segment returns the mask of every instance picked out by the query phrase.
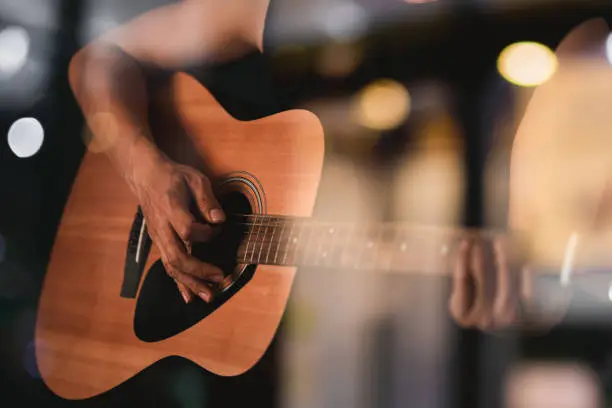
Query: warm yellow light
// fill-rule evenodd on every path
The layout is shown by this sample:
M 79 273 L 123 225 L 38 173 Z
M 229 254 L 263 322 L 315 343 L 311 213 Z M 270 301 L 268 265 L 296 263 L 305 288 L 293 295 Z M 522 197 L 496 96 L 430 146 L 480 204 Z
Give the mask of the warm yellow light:
M 358 95 L 354 113 L 356 121 L 363 126 L 371 129 L 380 130 L 387 130 L 395 128 L 403 122 L 407 117 L 409 113 L 411 103 L 409 94 L 405 87 L 396 81 L 388 79 L 381 79 L 368 84 Z
M 317 63 L 317 69 L 322 76 L 329 77 L 343 77 L 348 75 L 354 71 L 361 62 L 363 56 L 361 50 L 352 44 L 340 43 L 334 43 L 324 48 L 319 56 Z
M 501 75 L 508 81 L 516 85 L 528 87 L 537 86 L 542 84 L 552 77 L 556 71 L 558 64 L 555 54 L 549 48 L 542 44 L 534 42 L 519 42 L 510 45 L 503 50 L 500 55 L 498 61 L 498 69 Z

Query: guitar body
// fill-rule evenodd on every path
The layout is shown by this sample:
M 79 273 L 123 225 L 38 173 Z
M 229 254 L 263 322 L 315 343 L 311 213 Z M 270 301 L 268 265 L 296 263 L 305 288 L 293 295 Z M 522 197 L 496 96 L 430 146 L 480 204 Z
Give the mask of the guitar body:
M 184 305 L 170 279 L 158 274 L 149 286 L 153 287 L 156 282 L 165 282 L 164 293 L 171 293 L 168 306 L 157 304 L 154 312 L 147 313 L 143 292 L 150 276 L 145 276 L 135 298 L 120 297 L 128 240 L 138 203 L 105 155 L 90 152 L 84 157 L 61 221 L 40 299 L 35 336 L 38 368 L 45 383 L 55 394 L 67 399 L 82 399 L 96 396 L 117 386 L 164 357 L 176 355 L 189 359 L 209 371 L 222 376 L 234 376 L 245 372 L 257 363 L 271 343 L 285 309 L 295 272 L 291 267 L 269 266 L 250 267 L 251 273 L 236 290 L 209 310 L 199 299 L 196 305 Z M 161 99 L 166 101 L 150 116 L 157 143 L 173 160 L 197 167 L 218 184 L 247 198 L 253 212 L 297 216 L 310 216 L 314 207 L 322 166 L 324 149 L 322 128 L 317 118 L 310 112 L 295 110 L 248 122 L 239 121 L 229 115 L 197 81 L 185 74 L 177 74 Z M 154 324 L 147 329 L 154 334 L 137 334 L 141 325 L 134 317 L 140 312 L 149 325 L 169 309 L 180 312 L 182 307 L 197 315 L 184 330 L 156 335 Z M 144 270 L 146 274 L 159 258 L 159 252 L 153 245 Z M 148 296 L 154 302 L 162 298 L 153 294 Z M 166 320 L 177 320 L 181 317 L 167 315 Z

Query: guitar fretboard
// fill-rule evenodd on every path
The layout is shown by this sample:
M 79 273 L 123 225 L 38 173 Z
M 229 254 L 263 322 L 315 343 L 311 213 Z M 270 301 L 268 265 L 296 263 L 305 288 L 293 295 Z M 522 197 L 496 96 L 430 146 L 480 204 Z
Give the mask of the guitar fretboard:
M 341 268 L 368 269 L 393 271 L 428 270 L 443 273 L 448 270 L 449 263 L 461 239 L 472 232 L 468 230 L 431 228 L 379 223 L 369 224 L 319 222 L 306 218 L 291 218 L 264 216 L 249 216 L 242 221 L 247 224 L 248 228 L 238 253 L 238 262 L 248 264 L 260 264 L 294 266 L 311 266 Z

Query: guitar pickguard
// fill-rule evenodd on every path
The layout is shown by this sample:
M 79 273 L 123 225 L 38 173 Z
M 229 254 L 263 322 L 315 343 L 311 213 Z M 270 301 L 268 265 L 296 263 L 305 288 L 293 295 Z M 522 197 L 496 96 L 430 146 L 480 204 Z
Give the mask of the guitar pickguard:
M 219 292 L 210 304 L 207 304 L 197 297 L 189 304 L 185 304 L 172 278 L 168 276 L 162 263 L 158 260 L 151 268 L 146 277 L 137 300 L 134 318 L 134 332 L 139 339 L 146 342 L 155 342 L 164 340 L 174 336 L 188 329 L 196 324 L 219 308 L 251 280 L 256 268 L 255 266 L 249 266 L 240 276 L 233 286 L 224 292 Z
M 214 239 L 207 243 L 193 244 L 192 255 L 200 260 L 218 266 L 228 276 L 236 280 L 224 290 L 218 289 L 209 305 L 196 296 L 189 304 L 185 304 L 173 279 L 168 275 L 160 259 L 154 263 L 148 272 L 138 296 L 134 319 L 134 332 L 141 341 L 152 342 L 164 340 L 178 334 L 196 324 L 219 308 L 250 281 L 256 269 L 256 266 L 237 265 L 236 256 L 239 247 L 247 231 L 247 225 L 242 222 L 231 222 L 236 217 L 231 214 L 246 214 L 251 213 L 250 199 L 237 190 L 219 194 L 222 207 L 228 216 L 228 220 Z

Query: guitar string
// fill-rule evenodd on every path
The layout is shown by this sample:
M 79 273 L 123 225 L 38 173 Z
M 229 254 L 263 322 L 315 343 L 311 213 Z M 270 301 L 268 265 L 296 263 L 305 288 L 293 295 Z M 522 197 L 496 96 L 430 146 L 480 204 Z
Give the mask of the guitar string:
M 289 241 L 284 237 L 280 237 L 267 240 L 263 237 L 254 242 L 259 243 L 259 249 L 255 246 L 253 241 L 249 241 L 254 245 L 250 249 L 246 248 L 242 244 L 239 249 L 237 254 L 240 258 L 248 261 L 253 259 L 256 254 L 259 258 L 262 253 L 268 252 L 275 248 L 287 255 L 291 253 L 295 255 L 300 249 L 305 247 L 296 247 L 292 248 Z M 387 251 L 394 248 L 389 255 L 395 257 L 400 253 L 404 253 L 409 256 L 415 252 L 407 250 L 408 246 L 405 239 L 399 240 L 397 238 L 386 241 L 379 241 Z M 358 252 L 363 253 L 364 249 L 373 250 L 372 239 L 360 239 L 358 240 L 350 240 L 342 246 L 341 252 Z M 432 253 L 435 252 L 441 253 L 440 248 L 444 247 L 448 248 L 448 242 L 436 242 L 435 245 L 429 245 L 428 248 Z M 320 257 L 326 258 L 321 251 L 316 251 L 316 255 L 307 258 L 315 260 L 315 264 L 319 264 Z M 425 249 L 422 244 L 416 246 L 422 251 Z M 401 257 L 397 261 L 405 261 L 406 257 Z M 378 264 L 379 259 L 375 259 L 373 263 Z M 380 250 L 381 245 L 376 245 L 376 249 Z M 344 263 L 343 258 L 339 262 Z M 271 264 L 278 264 L 278 262 L 274 262 Z M 449 251 L 444 251 L 443 255 Z M 306 248 L 303 253 L 306 254 Z M 286 264 L 286 262 L 280 264 Z
M 364 230 L 362 235 L 364 242 L 368 240 L 373 243 L 378 242 L 401 242 L 404 246 L 407 242 L 415 239 L 415 232 L 411 230 L 411 227 L 407 227 L 408 231 L 404 230 L 403 226 L 399 226 L 387 224 L 379 224 L 370 226 Z M 247 237 L 251 244 L 274 244 L 279 245 L 283 243 L 288 244 L 290 239 L 294 234 L 289 235 L 277 234 L 273 231 L 272 236 L 268 240 L 267 233 L 262 236 L 253 236 L 254 228 L 241 233 L 242 238 Z M 333 229 L 334 233 L 329 233 L 329 228 L 316 230 L 311 223 L 305 223 L 301 225 L 293 223 L 292 228 L 298 226 L 297 231 L 301 230 L 305 227 L 309 227 L 312 233 L 318 234 L 320 238 L 329 237 L 332 241 L 334 236 L 341 235 L 348 235 L 348 232 L 342 232 L 343 228 L 337 228 L 337 224 L 329 224 L 325 223 L 325 225 L 335 225 Z M 462 237 L 459 232 L 452 231 L 445 235 L 441 235 L 439 231 L 428 231 L 429 235 L 439 238 L 435 241 L 445 242 L 458 240 Z M 259 227 L 264 227 L 272 229 L 281 228 L 281 229 L 287 226 L 278 225 L 251 223 L 232 223 L 230 227 L 242 226 Z M 348 223 L 343 225 L 351 230 L 358 223 Z M 423 230 L 418 236 L 420 242 L 428 237 L 423 237 Z M 383 230 L 394 231 L 393 235 L 385 235 Z
M 486 230 L 479 232 L 475 230 L 456 228 L 458 229 L 451 229 L 431 227 L 417 227 L 405 224 L 398 225 L 394 223 L 381 223 L 372 225 L 373 228 L 384 229 L 405 230 L 412 233 L 422 233 L 441 234 L 445 233 L 449 235 L 457 236 L 462 235 L 467 237 L 473 234 L 482 237 L 497 237 L 507 235 L 502 232 L 488 231 Z M 355 222 L 351 223 L 339 223 L 322 221 L 318 222 L 314 221 L 307 221 L 300 223 L 290 223 L 296 225 L 302 224 L 302 226 L 312 227 L 313 226 L 320 227 L 327 226 L 325 227 L 334 226 L 332 227 L 340 226 L 351 227 L 360 223 Z M 281 228 L 284 224 L 259 223 L 253 222 L 230 222 L 229 226 L 257 226 L 269 228 Z
M 294 261 L 288 264 L 297 264 L 294 259 L 301 247 L 297 247 L 291 248 L 291 244 L 290 239 L 292 235 L 286 236 L 282 235 L 282 233 L 275 237 L 274 230 L 270 239 L 266 239 L 267 233 L 261 238 L 257 237 L 253 240 L 252 235 L 254 229 L 242 233 L 243 237 L 248 236 L 249 242 L 253 245 L 251 249 L 245 248 L 242 243 L 237 253 L 237 257 L 246 263 L 253 262 L 256 255 L 259 258 L 263 252 L 268 252 L 275 247 L 277 251 L 284 252 L 284 260 L 282 263 L 274 262 L 269 264 L 287 264 L 286 259 L 288 254 L 293 254 Z M 278 217 L 275 219 L 269 216 L 263 215 L 248 215 L 256 221 L 239 223 L 234 222 L 229 225 L 234 226 L 248 226 L 252 227 L 259 226 L 269 228 L 286 228 L 287 223 L 278 224 L 278 218 L 292 219 L 289 217 Z M 365 239 L 351 240 L 343 245 L 342 253 L 348 252 L 362 252 L 364 248 L 374 240 Z M 314 232 L 316 224 L 328 226 L 331 225 L 337 226 L 338 223 L 319 221 L 304 218 L 297 222 L 291 222 L 291 227 L 311 227 L 311 232 Z M 403 228 L 410 228 L 414 230 L 414 226 L 392 224 L 390 223 L 373 224 L 363 230 L 366 232 L 371 231 L 374 225 L 380 237 L 385 229 L 401 230 Z M 383 240 L 383 244 L 393 243 L 396 248 L 393 252 L 397 257 L 398 248 L 409 256 L 411 251 L 406 251 L 406 237 L 399 233 L 393 239 Z M 305 264 L 312 263 L 317 264 L 321 253 L 317 250 L 317 255 L 310 257 L 306 257 L 301 264 Z M 420 229 L 429 229 L 431 233 L 439 233 L 440 228 L 434 227 L 426 227 Z M 347 223 L 342 223 L 352 229 L 356 223 Z M 345 264 L 345 259 L 341 257 L 336 263 Z M 457 235 L 458 230 L 448 230 L 454 235 Z M 326 233 L 325 236 L 331 236 L 332 239 L 339 234 L 330 235 Z M 373 262 L 378 265 L 377 259 Z M 304 228 L 299 228 L 300 232 Z M 259 243 L 259 249 L 256 248 Z M 422 242 L 422 234 L 420 239 Z M 392 269 L 388 267 L 384 269 Z
M 450 227 L 441 227 L 422 225 L 417 225 L 405 223 L 384 222 L 378 223 L 369 223 L 376 228 L 399 229 L 405 229 L 417 232 L 422 232 L 429 230 L 434 233 L 464 234 L 467 236 L 473 234 L 486 237 L 494 237 L 502 235 L 506 235 L 503 230 L 480 229 L 465 227 L 466 228 L 458 227 L 454 228 Z M 289 220 L 289 222 L 311 226 L 314 225 L 321 226 L 325 225 L 330 226 L 342 225 L 349 226 L 359 223 L 355 222 L 350 222 L 340 223 L 332 221 L 326 221 L 303 217 L 305 218 L 286 216 L 274 216 L 250 214 L 232 214 L 230 218 L 235 217 L 243 217 L 254 218 L 256 221 L 238 222 L 231 222 L 230 225 L 238 225 L 259 226 L 271 228 L 274 227 L 279 227 L 283 224 L 278 224 L 279 221 Z
M 292 235 L 284 236 L 282 232 L 275 237 L 274 229 L 279 228 L 286 228 L 287 224 L 291 224 L 292 231 L 297 226 L 299 231 L 306 227 L 311 227 L 311 233 L 319 232 L 320 237 L 329 237 L 333 240 L 338 234 L 323 233 L 323 229 L 315 232 L 317 228 L 333 226 L 333 231 L 342 230 L 342 227 L 352 228 L 359 223 L 353 222 L 341 223 L 304 218 L 279 215 L 272 216 L 263 214 L 246 214 L 232 213 L 228 219 L 242 217 L 247 219 L 246 222 L 229 222 L 230 227 L 241 226 L 251 227 L 248 231 L 242 232 L 242 238 L 248 237 L 249 241 L 252 246 L 251 250 L 243 248 L 244 242 L 241 243 L 237 254 L 247 261 L 257 255 L 261 256 L 264 251 L 268 252 L 275 247 L 277 251 L 284 251 L 285 255 L 291 252 L 297 252 L 300 247 L 292 249 L 290 239 Z M 396 223 L 385 222 L 381 223 L 371 223 L 364 231 L 363 238 L 356 240 L 350 240 L 350 244 L 344 244 L 342 251 L 351 251 L 362 250 L 376 243 L 394 247 L 393 254 L 403 253 L 409 253 L 406 242 L 410 240 L 407 233 L 414 235 L 419 232 L 419 241 L 423 241 L 422 233 L 437 234 L 445 233 L 445 239 L 436 240 L 435 248 L 448 247 L 449 242 L 472 233 L 477 233 L 481 236 L 499 236 L 501 233 L 488 230 L 479 230 L 464 228 L 456 228 L 415 225 L 410 225 L 406 223 Z M 267 233 L 262 237 L 253 237 L 254 227 L 273 228 L 271 239 L 266 239 Z M 384 239 L 379 238 L 385 231 L 394 231 L 393 237 Z M 373 239 L 372 235 L 379 235 L 378 239 Z M 317 251 L 316 259 L 321 254 Z M 423 244 L 417 246 L 423 249 Z M 367 234 L 373 230 L 374 234 Z M 381 245 L 376 245 L 378 249 Z
M 416 240 L 417 238 L 407 234 L 400 233 L 393 236 L 381 237 L 383 231 L 381 227 L 378 233 L 370 231 L 363 233 L 357 241 L 362 241 L 366 244 L 371 243 L 388 243 L 395 242 L 401 245 L 406 245 L 408 242 Z M 250 245 L 259 244 L 289 245 L 291 236 L 277 234 L 273 237 L 267 237 L 268 234 L 258 237 L 253 235 L 253 231 L 242 232 L 240 236 L 248 239 Z M 324 230 L 316 231 L 315 228 L 311 228 L 311 233 L 317 234 L 319 239 L 329 238 L 330 242 L 334 240 L 334 236 L 343 235 L 349 236 L 350 234 L 342 232 L 331 234 Z M 459 241 L 462 237 L 453 235 L 443 237 L 431 234 L 437 239 L 431 240 L 440 243 L 452 241 Z M 419 235 L 418 238 L 419 241 L 427 240 L 428 237 L 423 237 L 423 235 Z M 252 226 L 254 224 L 243 224 Z M 296 231 L 302 230 L 300 227 Z M 256 226 L 261 224 L 255 224 Z M 271 228 L 272 226 L 267 226 Z
M 276 222 L 286 220 L 290 221 L 320 224 L 338 224 L 337 222 L 333 221 L 318 220 L 310 217 L 300 217 L 280 215 L 247 214 L 238 213 L 231 213 L 230 218 L 237 217 L 253 218 L 262 221 Z M 497 231 L 490 229 L 480 229 L 468 227 L 459 227 L 455 228 L 449 227 L 439 227 L 428 225 L 417 225 L 404 222 L 382 222 L 377 225 L 387 225 L 395 227 L 408 227 L 414 229 L 425 229 L 448 230 L 466 232 L 473 232 L 481 234 L 499 234 L 502 230 Z M 275 225 L 264 224 L 260 225 L 273 226 Z M 349 224 L 349 222 L 339 224 Z

